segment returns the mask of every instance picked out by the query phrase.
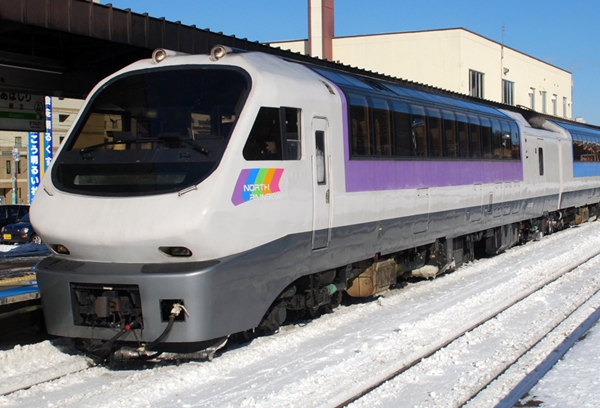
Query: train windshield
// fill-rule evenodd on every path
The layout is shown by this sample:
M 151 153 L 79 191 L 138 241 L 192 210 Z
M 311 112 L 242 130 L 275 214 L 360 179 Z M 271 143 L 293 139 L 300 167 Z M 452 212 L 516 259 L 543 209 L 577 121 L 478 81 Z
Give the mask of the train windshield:
M 98 91 L 88 105 L 69 138 L 65 147 L 56 159 L 52 175 L 55 185 L 62 190 L 83 194 L 123 196 L 157 194 L 181 190 L 199 183 L 214 171 L 219 164 L 250 87 L 250 79 L 243 71 L 232 68 L 196 66 L 149 70 L 126 74 L 113 80 Z

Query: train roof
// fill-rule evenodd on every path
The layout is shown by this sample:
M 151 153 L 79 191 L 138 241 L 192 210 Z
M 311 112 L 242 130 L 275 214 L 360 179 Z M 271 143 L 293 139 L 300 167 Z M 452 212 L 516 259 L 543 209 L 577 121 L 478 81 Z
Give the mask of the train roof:
M 563 118 L 535 111 L 521 105 L 514 106 L 494 101 L 463 94 L 426 84 L 415 82 L 409 80 L 380 73 L 340 63 L 325 60 L 315 57 L 301 58 L 297 59 L 280 56 L 279 58 L 285 59 L 291 62 L 300 63 L 309 66 L 324 67 L 332 70 L 376 80 L 395 83 L 418 91 L 423 91 L 452 98 L 456 100 L 468 101 L 474 104 L 486 106 L 509 111 L 521 114 L 528 122 L 533 127 L 538 127 L 537 124 L 543 119 L 559 122 L 579 128 L 585 128 L 600 132 L 600 126 L 580 122 L 567 118 Z

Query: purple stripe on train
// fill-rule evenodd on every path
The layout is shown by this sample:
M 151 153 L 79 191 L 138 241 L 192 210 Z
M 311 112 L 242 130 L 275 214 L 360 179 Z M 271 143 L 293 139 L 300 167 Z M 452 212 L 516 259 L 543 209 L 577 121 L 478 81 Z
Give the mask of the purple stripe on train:
M 341 89 L 334 85 L 341 97 L 343 115 L 346 192 L 374 191 L 417 188 L 455 186 L 476 184 L 523 181 L 523 167 L 521 161 L 438 161 L 432 160 L 426 161 L 400 160 L 396 161 L 370 160 L 350 160 L 347 108 L 346 99 Z

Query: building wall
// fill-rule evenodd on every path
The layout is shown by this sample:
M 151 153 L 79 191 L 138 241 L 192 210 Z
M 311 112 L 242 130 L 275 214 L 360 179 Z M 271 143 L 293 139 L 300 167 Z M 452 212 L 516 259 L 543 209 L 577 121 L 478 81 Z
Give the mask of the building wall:
M 483 98 L 498 102 L 503 102 L 503 79 L 514 83 L 513 104 L 531 107 L 529 92 L 533 87 L 536 98 L 535 110 L 542 111 L 542 92 L 546 91 L 547 105 L 546 113 L 553 114 L 552 105 L 552 96 L 556 95 L 558 116 L 563 117 L 563 98 L 566 98 L 568 119 L 572 117 L 572 76 L 569 72 L 544 62 L 464 29 L 454 29 L 333 38 L 333 59 L 344 64 L 464 94 L 470 94 L 470 69 L 483 73 Z M 270 45 L 302 53 L 307 53 L 306 40 L 271 43 Z

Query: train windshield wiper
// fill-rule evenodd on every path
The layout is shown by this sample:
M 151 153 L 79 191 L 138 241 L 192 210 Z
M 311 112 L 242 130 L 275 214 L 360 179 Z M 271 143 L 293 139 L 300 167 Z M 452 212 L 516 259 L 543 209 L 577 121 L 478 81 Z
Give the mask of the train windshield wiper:
M 203 147 L 197 142 L 194 139 L 181 137 L 178 133 L 162 133 L 158 135 L 158 139 L 162 141 L 167 141 L 174 140 L 180 142 L 189 146 L 200 153 L 208 157 L 211 157 L 211 152 Z
M 104 147 L 130 143 L 147 143 L 151 142 L 164 144 L 174 140 L 175 141 L 185 144 L 202 154 L 208 157 L 211 157 L 211 152 L 200 145 L 192 139 L 181 138 L 178 134 L 160 134 L 158 138 L 150 137 L 144 137 L 140 138 L 136 137 L 130 132 L 112 132 L 112 136 L 114 140 L 105 142 L 98 144 L 85 147 L 80 149 L 79 153 L 83 155 L 84 154 L 101 149 Z
M 108 136 L 112 137 L 114 139 L 111 141 L 106 141 L 102 143 L 85 147 L 80 149 L 78 153 L 83 154 L 98 150 L 104 147 L 108 146 L 112 146 L 121 144 L 134 143 L 155 142 L 158 140 L 154 138 L 138 138 L 134 136 L 131 132 L 125 132 L 120 131 L 116 132 L 107 132 Z

